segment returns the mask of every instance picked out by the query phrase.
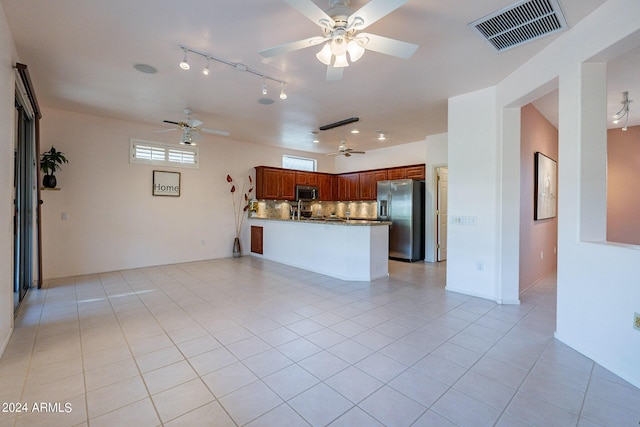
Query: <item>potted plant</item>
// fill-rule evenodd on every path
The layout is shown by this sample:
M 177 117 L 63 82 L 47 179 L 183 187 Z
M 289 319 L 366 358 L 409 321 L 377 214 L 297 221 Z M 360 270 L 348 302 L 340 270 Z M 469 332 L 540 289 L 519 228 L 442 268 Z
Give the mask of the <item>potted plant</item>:
M 55 188 L 58 183 L 54 174 L 56 169 L 60 169 L 60 165 L 64 163 L 68 163 L 68 161 L 62 152 L 58 151 L 52 146 L 49 151 L 42 153 L 40 161 L 40 170 L 45 174 L 43 178 L 43 186 L 46 188 Z
M 233 203 L 235 227 L 235 237 L 233 247 L 233 257 L 240 257 L 241 255 L 240 236 L 244 220 L 249 207 L 250 196 L 253 190 L 253 185 L 252 177 L 249 175 L 250 188 L 245 193 L 245 185 L 243 182 L 240 194 L 240 200 L 237 200 L 235 183 L 230 175 L 227 174 L 226 181 L 231 184 L 230 191 Z

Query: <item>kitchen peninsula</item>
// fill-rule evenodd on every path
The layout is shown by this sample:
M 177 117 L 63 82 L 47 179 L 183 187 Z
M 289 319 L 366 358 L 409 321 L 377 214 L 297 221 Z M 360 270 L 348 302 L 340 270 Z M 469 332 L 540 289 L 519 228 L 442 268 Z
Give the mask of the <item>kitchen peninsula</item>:
M 260 219 L 254 218 L 250 220 L 252 232 L 252 255 L 273 261 L 345 280 L 358 281 L 369 281 L 388 276 L 389 222 L 362 220 L 344 220 L 335 218 L 317 219 Z

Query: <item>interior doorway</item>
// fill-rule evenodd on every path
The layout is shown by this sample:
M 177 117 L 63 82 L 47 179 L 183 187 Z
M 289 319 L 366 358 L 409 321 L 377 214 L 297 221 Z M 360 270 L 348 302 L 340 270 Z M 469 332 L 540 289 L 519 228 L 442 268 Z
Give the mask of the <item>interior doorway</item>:
M 437 190 L 436 201 L 436 225 L 437 233 L 436 240 L 437 248 L 436 259 L 438 262 L 447 260 L 447 226 L 448 222 L 447 207 L 448 181 L 448 166 L 436 167 Z

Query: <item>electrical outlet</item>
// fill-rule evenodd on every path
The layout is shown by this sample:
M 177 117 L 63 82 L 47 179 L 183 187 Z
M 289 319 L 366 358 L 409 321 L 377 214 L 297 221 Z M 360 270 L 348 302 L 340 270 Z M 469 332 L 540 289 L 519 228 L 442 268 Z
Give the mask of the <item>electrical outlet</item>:
M 636 330 L 640 330 L 640 313 L 636 313 L 638 312 L 634 313 L 634 327 Z

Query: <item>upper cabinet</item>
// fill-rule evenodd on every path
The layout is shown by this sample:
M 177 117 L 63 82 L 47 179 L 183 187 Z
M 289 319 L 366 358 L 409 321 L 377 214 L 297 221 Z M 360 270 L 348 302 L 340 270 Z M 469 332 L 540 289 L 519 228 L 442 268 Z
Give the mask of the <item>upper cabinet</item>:
M 360 184 L 359 173 L 350 173 L 346 174 L 338 175 L 337 180 L 337 199 L 341 201 L 345 201 L 360 200 Z
M 314 186 L 318 185 L 318 174 L 314 172 L 307 172 L 295 171 L 295 177 L 296 185 L 303 185 Z
M 402 179 L 407 179 L 424 180 L 426 176 L 425 169 L 425 165 L 414 165 L 403 167 L 391 168 L 387 170 L 387 179 L 391 180 Z
M 258 166 L 256 169 L 256 199 L 295 200 L 296 171 Z
M 319 189 L 319 200 L 324 201 L 332 201 L 336 199 L 337 194 L 336 181 L 336 176 L 329 174 L 324 174 L 320 173 L 322 174 L 317 174 L 317 182 Z
M 380 181 L 387 180 L 388 175 L 386 169 L 382 170 L 379 170 L 363 172 L 359 172 L 360 183 L 359 187 L 360 193 L 360 200 L 377 200 L 377 182 Z
M 344 201 L 377 200 L 377 183 L 384 180 L 407 179 L 425 180 L 425 165 L 412 165 L 408 166 L 357 172 L 335 175 L 325 173 L 307 172 L 261 166 L 256 167 L 256 198 L 260 199 L 283 200 L 295 200 L 295 185 L 317 186 L 319 190 L 319 201 Z

